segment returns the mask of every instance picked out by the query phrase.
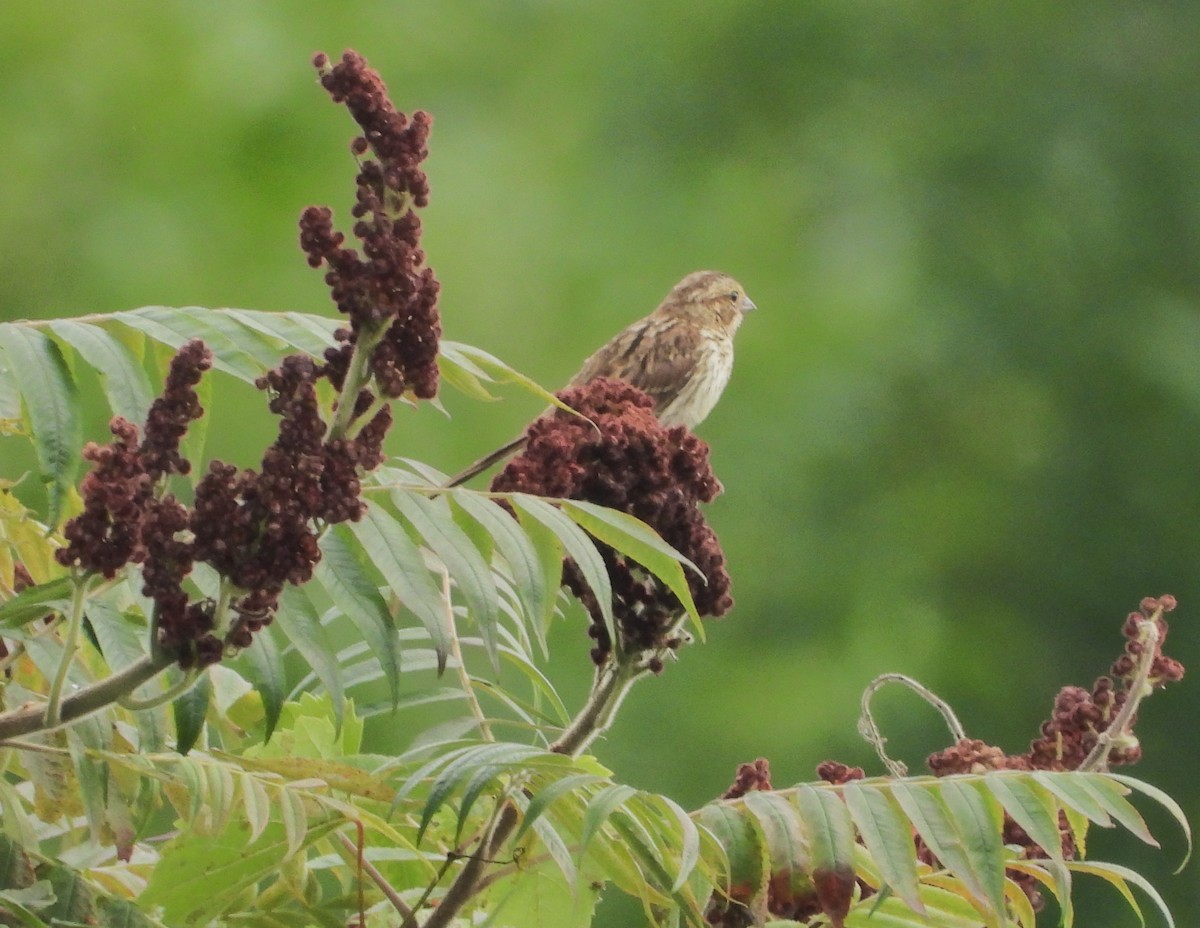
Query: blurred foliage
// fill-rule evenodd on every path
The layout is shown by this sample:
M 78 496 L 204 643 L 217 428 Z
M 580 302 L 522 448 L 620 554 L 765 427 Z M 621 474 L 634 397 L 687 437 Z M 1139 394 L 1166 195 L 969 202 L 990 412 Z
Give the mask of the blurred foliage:
M 755 2 L 441 2 L 141 3 L 0 4 L 6 55 L 0 66 L 0 318 L 66 316 L 159 303 L 322 311 L 328 297 L 295 246 L 296 217 L 307 203 L 331 204 L 344 221 L 350 204 L 349 124 L 312 84 L 311 52 L 357 47 L 386 78 L 397 105 L 435 113 L 425 244 L 442 279 L 446 335 L 487 349 L 550 386 L 565 381 L 594 346 L 651 307 L 683 272 L 709 265 L 737 275 L 761 308 L 739 334 L 739 363 L 723 402 L 702 428 L 727 491 L 709 512 L 730 558 L 738 607 L 660 679 L 641 686 L 598 756 L 624 779 L 695 806 L 724 789 L 737 762 L 769 755 L 777 784 L 806 779 L 825 756 L 876 767 L 854 732 L 858 693 L 872 676 L 889 669 L 915 675 L 956 705 L 970 733 L 1018 751 L 1035 732 L 1060 684 L 1088 684 L 1119 652 L 1118 623 L 1143 595 L 1178 595 L 1172 653 L 1195 666 L 1199 505 L 1194 483 L 1200 431 L 1200 6 L 1182 2 L 972 5 Z M 427 409 L 400 419 L 394 451 L 454 470 L 517 431 L 538 407 L 516 394 L 488 408 L 447 398 L 452 422 Z M 1136 775 L 1169 791 L 1198 819 L 1196 694 L 1186 685 L 1152 702 L 1140 730 L 1147 756 Z M 943 742 L 933 717 L 898 696 L 886 726 L 894 749 L 914 763 Z M 1200 922 L 1200 880 L 1169 876 L 1171 849 L 1130 862 L 1162 889 L 1180 925 Z M 213 421 L 213 453 L 241 461 L 249 450 L 237 421 Z M 558 630 L 558 662 L 588 672 L 583 624 Z M 1096 889 L 1080 900 L 1087 925 L 1131 924 Z M 376 750 L 405 738 L 382 724 L 367 732 Z

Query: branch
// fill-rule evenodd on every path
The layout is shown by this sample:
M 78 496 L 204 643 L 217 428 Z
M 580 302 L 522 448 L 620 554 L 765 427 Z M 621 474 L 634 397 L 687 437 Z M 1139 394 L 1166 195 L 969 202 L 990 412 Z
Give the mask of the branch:
M 145 656 L 116 674 L 82 689 L 62 701 L 59 707 L 58 724 L 66 724 L 105 708 L 120 697 L 130 694 L 175 662 L 178 656 L 172 652 Z M 0 715 L 0 741 L 48 729 L 45 723 L 46 708 L 36 704 Z

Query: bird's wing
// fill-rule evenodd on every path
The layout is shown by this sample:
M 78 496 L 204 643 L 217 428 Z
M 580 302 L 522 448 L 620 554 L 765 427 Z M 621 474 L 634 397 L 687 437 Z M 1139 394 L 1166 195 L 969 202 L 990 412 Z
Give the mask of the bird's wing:
M 651 316 L 626 329 L 591 356 L 571 382 L 572 386 L 585 384 L 599 377 L 610 377 L 623 380 L 647 393 L 660 409 L 670 402 L 690 379 L 696 364 L 695 332 L 688 326 L 680 326 L 677 321 Z

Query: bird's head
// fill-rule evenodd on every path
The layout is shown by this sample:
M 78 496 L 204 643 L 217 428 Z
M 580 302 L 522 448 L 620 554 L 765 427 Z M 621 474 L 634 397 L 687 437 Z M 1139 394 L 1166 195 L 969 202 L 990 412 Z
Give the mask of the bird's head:
M 744 289 L 735 279 L 721 272 L 706 270 L 691 273 L 682 279 L 665 298 L 659 309 L 685 314 L 704 324 L 725 326 L 732 333 L 740 324 L 745 313 L 756 308 L 755 303 L 749 298 Z

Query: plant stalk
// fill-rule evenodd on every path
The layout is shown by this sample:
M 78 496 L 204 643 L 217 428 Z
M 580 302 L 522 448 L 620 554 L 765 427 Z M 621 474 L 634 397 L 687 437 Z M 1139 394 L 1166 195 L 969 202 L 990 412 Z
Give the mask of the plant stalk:
M 60 701 L 57 724 L 66 724 L 105 708 L 122 696 L 131 693 L 175 662 L 177 655 L 169 652 L 145 656 L 112 676 L 84 688 Z M 40 705 L 0 714 L 0 741 L 52 728 L 46 723 L 46 709 Z
M 90 580 L 82 575 L 76 574 L 73 578 L 74 587 L 63 652 L 50 689 L 44 715 L 44 728 L 49 729 L 57 727 L 61 721 L 62 698 L 79 644 L 84 615 L 84 607 Z

